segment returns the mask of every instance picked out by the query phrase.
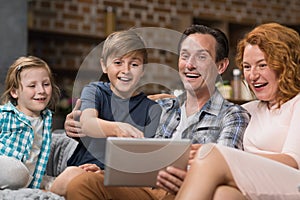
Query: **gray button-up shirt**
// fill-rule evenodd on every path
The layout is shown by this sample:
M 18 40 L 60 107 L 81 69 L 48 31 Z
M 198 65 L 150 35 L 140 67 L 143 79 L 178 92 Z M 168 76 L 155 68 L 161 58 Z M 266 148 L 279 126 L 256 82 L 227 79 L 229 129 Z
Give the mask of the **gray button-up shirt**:
M 218 90 L 216 89 L 214 93 L 206 103 L 193 117 L 192 122 L 182 133 L 182 138 L 188 138 L 192 140 L 192 143 L 217 143 L 231 147 L 243 149 L 243 136 L 250 119 L 250 114 L 243 108 L 239 105 L 230 102 L 224 99 Z M 180 121 L 181 113 L 180 107 L 186 99 L 186 93 L 177 98 L 163 99 L 157 102 L 162 106 L 163 110 L 161 117 L 159 126 L 156 133 L 156 138 L 171 138 L 174 133 L 175 133 Z

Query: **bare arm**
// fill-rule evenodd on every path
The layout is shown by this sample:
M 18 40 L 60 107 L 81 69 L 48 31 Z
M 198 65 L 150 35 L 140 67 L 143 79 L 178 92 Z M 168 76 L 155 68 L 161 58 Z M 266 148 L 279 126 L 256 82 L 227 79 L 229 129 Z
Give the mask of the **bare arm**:
M 81 114 L 80 120 L 82 127 L 82 132 L 86 135 L 91 137 L 100 138 L 113 136 L 111 137 L 130 137 L 139 138 L 143 137 L 143 133 L 139 130 L 131 125 L 127 123 L 110 121 L 105 120 L 98 118 L 98 110 L 89 108 L 82 111 L 82 116 Z
M 282 163 L 294 168 L 299 169 L 299 167 L 297 163 L 294 158 L 293 159 L 290 155 L 284 154 L 256 154 L 273 160 L 274 160 Z
M 67 115 L 66 120 L 64 125 L 66 133 L 69 137 L 77 138 L 85 136 L 95 137 L 99 138 L 104 137 L 114 136 L 121 137 L 143 137 L 143 133 L 134 127 L 129 124 L 120 122 L 113 122 L 104 120 L 98 118 L 98 111 L 95 109 L 87 109 L 83 111 L 79 110 L 81 104 L 81 100 L 77 100 L 76 104 L 72 112 Z M 80 121 L 78 120 L 80 117 Z

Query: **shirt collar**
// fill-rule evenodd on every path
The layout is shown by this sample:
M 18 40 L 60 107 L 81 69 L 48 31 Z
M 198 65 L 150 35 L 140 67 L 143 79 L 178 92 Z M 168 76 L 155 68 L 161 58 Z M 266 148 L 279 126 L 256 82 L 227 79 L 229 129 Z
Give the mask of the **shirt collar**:
M 8 111 L 8 112 L 12 111 L 12 112 L 16 113 L 23 118 L 26 118 L 26 115 L 18 110 L 10 101 L 9 102 L 5 104 L 2 108 L 3 111 Z M 44 118 L 46 116 L 51 114 L 51 111 L 49 109 L 45 109 L 41 112 L 41 116 Z
M 216 87 L 215 90 L 213 94 L 210 98 L 201 109 L 199 112 L 202 111 L 209 113 L 216 116 L 219 114 L 221 110 L 225 100 Z M 184 93 L 175 98 L 167 98 L 165 99 L 157 100 L 157 104 L 158 103 L 162 106 L 168 111 L 172 109 L 177 109 L 180 115 L 180 108 L 186 100 L 186 92 L 184 92 Z
M 214 115 L 217 116 L 220 112 L 222 108 L 223 104 L 225 100 L 221 94 L 218 90 L 219 89 L 215 89 L 215 91 L 208 101 L 206 103 L 201 110 L 205 111 L 206 112 Z

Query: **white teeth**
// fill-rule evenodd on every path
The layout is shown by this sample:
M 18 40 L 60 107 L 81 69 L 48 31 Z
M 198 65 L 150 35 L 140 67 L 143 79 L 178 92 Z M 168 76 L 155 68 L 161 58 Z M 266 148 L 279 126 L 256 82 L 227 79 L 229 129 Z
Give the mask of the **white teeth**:
M 254 87 L 259 87 L 263 85 L 264 84 L 254 84 Z
M 129 81 L 131 79 L 123 77 L 122 77 L 118 78 L 123 81 Z
M 191 77 L 192 77 L 196 78 L 200 76 L 199 74 L 186 73 L 186 76 Z
M 254 87 L 259 88 L 267 85 L 269 83 L 261 83 L 257 84 L 253 84 Z

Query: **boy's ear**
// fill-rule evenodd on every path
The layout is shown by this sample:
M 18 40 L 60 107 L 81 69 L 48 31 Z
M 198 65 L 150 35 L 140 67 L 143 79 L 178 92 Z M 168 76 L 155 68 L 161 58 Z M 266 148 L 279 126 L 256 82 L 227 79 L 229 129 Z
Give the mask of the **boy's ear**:
M 145 73 L 145 66 L 144 65 L 146 64 L 143 64 L 143 69 L 141 75 L 141 77 L 143 77 Z
M 18 94 L 16 89 L 14 88 L 10 91 L 10 95 L 14 98 L 17 99 L 18 98 Z
M 105 64 L 104 63 L 103 59 L 101 57 L 100 62 L 103 73 L 107 74 L 105 73 L 107 73 L 107 68 Z
M 220 75 L 224 73 L 224 72 L 227 68 L 229 64 L 229 59 L 228 58 L 224 58 L 224 59 L 220 61 L 217 65 L 218 69 L 218 74 L 220 74 Z

